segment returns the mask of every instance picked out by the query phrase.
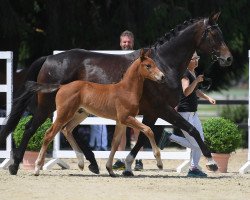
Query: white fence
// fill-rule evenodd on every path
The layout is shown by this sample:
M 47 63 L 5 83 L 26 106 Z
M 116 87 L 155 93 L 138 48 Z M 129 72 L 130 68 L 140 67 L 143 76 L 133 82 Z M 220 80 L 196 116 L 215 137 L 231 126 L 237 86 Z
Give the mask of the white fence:
M 239 173 L 242 174 L 243 174 L 250 170 L 250 50 L 248 51 L 249 63 L 249 84 L 248 88 L 249 86 L 249 91 L 248 96 L 249 94 L 248 103 L 248 159 L 246 163 L 239 169 Z
M 6 93 L 6 116 L 8 116 L 11 110 L 12 96 L 12 88 L 13 78 L 12 80 L 13 74 L 13 52 L 9 51 L 0 51 L 0 59 L 2 59 L 6 60 L 6 83 L 4 84 L 0 84 L 0 92 Z M 4 150 L 0 150 L 0 158 L 5 158 L 5 160 L 1 163 L 0 168 L 6 168 L 10 163 L 11 162 L 10 157 L 10 153 L 12 148 L 11 145 L 11 135 L 9 135 L 6 140 L 6 149 Z M 4 125 L 4 121 L 6 117 L 0 117 L 0 125 Z
M 46 163 L 43 168 L 46 169 L 50 169 L 56 164 L 64 168 L 70 168 L 70 167 L 66 162 L 62 161 L 62 158 L 76 158 L 76 157 L 75 153 L 71 150 L 61 150 L 60 147 L 60 134 L 57 134 L 54 141 L 53 152 L 53 159 Z M 173 159 L 184 160 L 184 161 L 181 165 L 176 168 L 177 172 L 181 172 L 189 163 L 190 157 L 190 149 L 187 148 L 185 151 L 171 152 L 161 152 L 161 155 L 162 159 Z M 98 124 L 115 125 L 115 121 L 108 119 L 101 118 L 97 117 L 88 117 L 88 118 L 84 120 L 84 122 L 80 124 L 83 125 L 93 125 Z M 152 151 L 140 151 L 137 156 L 136 158 L 139 159 L 155 159 Z M 108 158 L 110 151 L 94 151 L 95 157 L 98 158 Z M 94 51 L 97 52 L 113 54 L 124 54 L 132 52 L 133 51 Z M 117 151 L 115 155 L 115 158 L 124 158 L 128 155 L 129 151 Z M 155 125 L 170 125 L 170 124 L 161 119 L 158 119 Z M 142 121 L 142 117 L 138 115 L 137 119 L 141 121 Z M 54 51 L 54 55 L 55 54 L 62 52 L 63 51 Z

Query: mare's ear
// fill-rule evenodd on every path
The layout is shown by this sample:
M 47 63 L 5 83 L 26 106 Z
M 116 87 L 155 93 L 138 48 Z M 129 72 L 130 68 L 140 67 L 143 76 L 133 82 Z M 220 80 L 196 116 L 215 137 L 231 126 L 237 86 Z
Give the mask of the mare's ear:
M 216 13 L 212 13 L 209 18 L 209 24 L 215 24 L 217 21 L 221 13 L 222 12 L 218 12 Z
M 151 47 L 145 54 L 145 56 L 150 57 L 151 53 Z
M 145 52 L 143 48 L 140 50 L 140 58 L 142 62 L 145 58 Z

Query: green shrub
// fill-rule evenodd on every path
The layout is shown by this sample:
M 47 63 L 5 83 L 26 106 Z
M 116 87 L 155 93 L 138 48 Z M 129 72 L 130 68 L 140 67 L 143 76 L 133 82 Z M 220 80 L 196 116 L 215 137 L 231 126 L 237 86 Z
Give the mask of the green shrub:
M 242 105 L 236 106 L 228 105 L 230 106 L 225 106 L 223 107 L 221 113 L 220 111 L 220 116 L 224 118 L 228 119 L 236 123 L 247 123 L 248 117 L 248 109 L 246 105 Z
M 43 138 L 47 130 L 51 125 L 52 123 L 50 119 L 47 119 L 38 129 L 31 139 L 29 141 L 27 148 L 27 150 L 32 151 L 39 151 L 41 147 L 43 142 Z M 13 137 L 16 145 L 19 146 L 23 137 L 24 132 L 26 123 L 32 118 L 30 117 L 32 116 L 22 117 L 18 124 L 13 134 Z M 52 144 L 50 144 L 48 149 L 52 149 Z
M 248 106 L 244 105 L 240 105 L 236 106 L 228 105 L 229 106 L 224 106 L 221 111 L 220 114 L 221 117 L 228 119 L 238 124 L 243 124 L 247 125 L 248 117 Z M 240 131 L 241 129 L 242 138 L 242 142 L 241 147 L 243 148 L 247 148 L 248 146 L 248 130 L 246 125 L 245 127 L 247 128 L 239 127 Z
M 211 118 L 207 120 L 203 123 L 203 127 L 205 139 L 205 144 L 210 148 L 211 152 L 216 153 L 230 153 L 234 151 L 240 146 L 241 142 L 241 134 L 239 129 L 237 125 L 233 122 L 227 119 L 221 117 L 217 117 L 215 118 Z

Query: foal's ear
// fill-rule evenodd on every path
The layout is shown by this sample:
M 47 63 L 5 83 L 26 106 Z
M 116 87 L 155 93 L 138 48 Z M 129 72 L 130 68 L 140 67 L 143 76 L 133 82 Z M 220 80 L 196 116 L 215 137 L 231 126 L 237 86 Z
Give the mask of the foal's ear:
M 145 50 L 142 48 L 140 51 L 140 57 L 141 61 L 145 60 Z
M 209 18 L 209 24 L 215 24 L 217 21 L 221 13 L 222 12 L 218 12 L 216 13 L 212 13 Z
M 151 54 L 151 47 L 145 54 L 145 56 L 149 57 Z

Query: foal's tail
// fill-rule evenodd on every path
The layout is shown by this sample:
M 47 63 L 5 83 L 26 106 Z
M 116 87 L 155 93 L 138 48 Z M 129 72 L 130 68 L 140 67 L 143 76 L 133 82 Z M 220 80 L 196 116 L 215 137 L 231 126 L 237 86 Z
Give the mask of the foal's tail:
M 0 132 L 0 144 L 4 142 L 9 134 L 14 131 L 20 119 L 23 115 L 30 103 L 34 98 L 34 92 L 26 90 L 25 85 L 23 84 L 14 95 L 14 100 L 12 104 L 12 108 L 10 113 L 6 120 L 6 123 L 2 128 Z M 45 56 L 38 59 L 34 62 L 32 64 L 27 72 L 25 80 L 28 81 L 36 81 L 37 79 L 38 74 L 43 64 L 47 58 L 47 56 Z
M 40 91 L 38 92 L 47 93 L 51 93 L 59 89 L 61 85 L 59 84 L 45 84 L 39 83 L 32 81 L 27 81 L 25 85 L 26 89 L 27 90 L 34 93 Z

